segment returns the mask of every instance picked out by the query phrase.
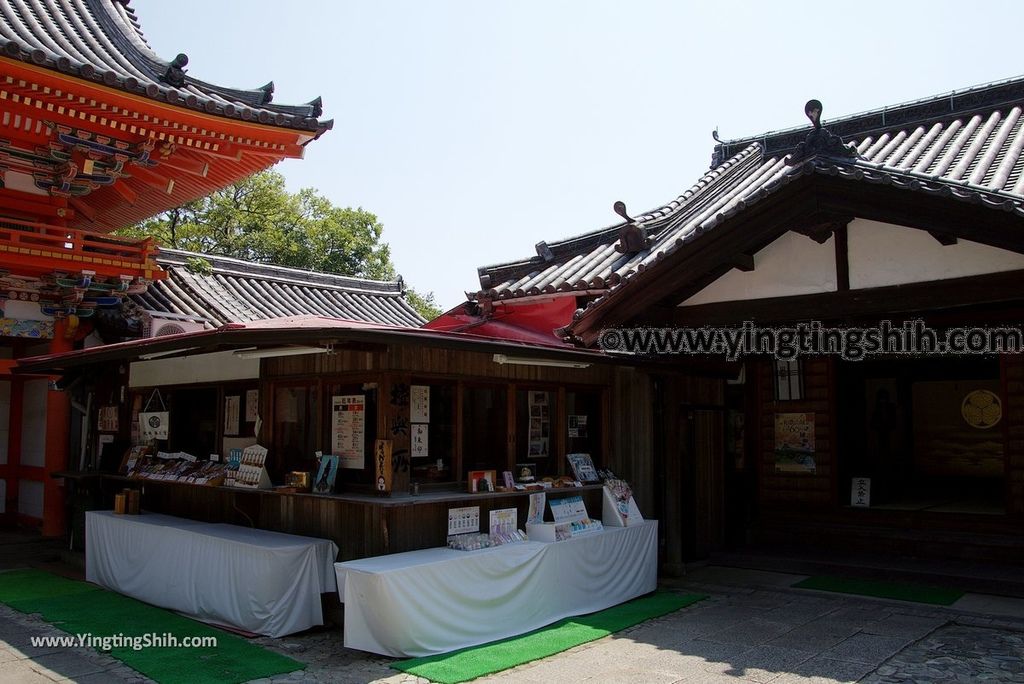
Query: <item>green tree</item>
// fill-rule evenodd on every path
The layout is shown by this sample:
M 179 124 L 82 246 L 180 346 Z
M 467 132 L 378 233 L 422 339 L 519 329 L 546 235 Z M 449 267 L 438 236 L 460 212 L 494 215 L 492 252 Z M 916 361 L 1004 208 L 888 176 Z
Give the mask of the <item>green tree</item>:
M 288 192 L 282 175 L 271 169 L 250 176 L 211 194 L 119 231 L 119 235 L 130 237 L 153 236 L 160 245 L 206 254 L 233 257 L 249 261 L 371 279 L 388 280 L 396 278 L 389 247 L 381 240 L 383 227 L 375 215 L 365 210 L 337 207 L 315 189 L 305 188 L 295 193 Z M 423 295 L 410 288 L 406 291 L 410 302 L 427 320 L 440 314 L 431 293 Z

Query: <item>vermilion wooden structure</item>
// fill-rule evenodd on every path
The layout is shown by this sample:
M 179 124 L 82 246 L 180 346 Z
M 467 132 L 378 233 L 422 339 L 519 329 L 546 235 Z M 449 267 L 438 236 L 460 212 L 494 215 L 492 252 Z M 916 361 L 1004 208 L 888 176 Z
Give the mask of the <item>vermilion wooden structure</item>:
M 0 447 L 0 482 L 5 520 L 40 526 L 45 535 L 61 535 L 65 529 L 62 484 L 48 476 L 68 466 L 69 410 L 66 394 L 48 389 L 43 399 L 38 389 L 42 379 L 10 374 L 11 360 L 29 355 L 72 350 L 88 330 L 88 319 L 96 307 L 116 305 L 121 297 L 163 277 L 152 241 L 125 241 L 104 235 L 208 194 L 286 158 L 301 158 L 305 145 L 331 128 L 332 121 L 320 121 L 320 99 L 296 106 L 272 104 L 273 84 L 246 90 L 213 85 L 187 75 L 185 54 L 166 61 L 150 49 L 128 0 L 40 0 L 32 12 L 0 11 L 0 302 L 4 306 L 0 344 L 0 384 L 10 389 L 1 411 L 7 413 L 6 443 Z M 45 443 L 40 455 L 38 439 L 31 439 L 35 453 L 27 453 L 25 429 L 38 430 L 41 412 L 45 412 Z

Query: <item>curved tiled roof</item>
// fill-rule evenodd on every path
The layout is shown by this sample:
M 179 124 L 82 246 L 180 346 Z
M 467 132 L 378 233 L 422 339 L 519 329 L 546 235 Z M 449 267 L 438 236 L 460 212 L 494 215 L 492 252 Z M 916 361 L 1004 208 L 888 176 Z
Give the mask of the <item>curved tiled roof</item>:
M 647 232 L 648 247 L 632 254 L 615 251 L 623 223 L 555 243 L 538 245 L 538 257 L 479 269 L 481 287 L 475 298 L 498 300 L 574 291 L 600 294 L 612 291 L 676 249 L 801 175 L 815 173 L 838 176 L 858 182 L 881 183 L 916 192 L 938 194 L 1024 215 L 1024 79 L 1014 79 L 851 117 L 827 125 L 830 131 L 844 130 L 859 157 L 846 159 L 817 156 L 797 165 L 786 164 L 792 150 L 808 135 L 808 127 L 723 143 L 716 148 L 716 158 L 731 155 L 702 177 L 694 186 L 667 204 L 636 217 L 635 222 Z
M 133 301 L 144 310 L 204 320 L 214 326 L 294 316 L 310 315 L 410 327 L 420 327 L 425 321 L 406 300 L 402 282 L 367 280 L 248 262 L 230 258 L 198 254 L 179 250 L 161 249 L 157 261 L 168 273 L 167 278 L 152 284 L 144 294 L 132 296 Z M 193 258 L 203 258 L 213 269 L 208 273 L 193 272 L 186 266 Z
M 317 135 L 330 128 L 333 122 L 317 120 L 322 112 L 319 98 L 302 105 L 272 105 L 273 83 L 249 91 L 210 84 L 183 73 L 188 58 L 180 54 L 173 62 L 162 59 L 150 48 L 143 35 L 138 19 L 126 0 L 4 0 L 0 5 L 0 55 L 23 61 L 162 102 L 219 116 L 311 132 Z

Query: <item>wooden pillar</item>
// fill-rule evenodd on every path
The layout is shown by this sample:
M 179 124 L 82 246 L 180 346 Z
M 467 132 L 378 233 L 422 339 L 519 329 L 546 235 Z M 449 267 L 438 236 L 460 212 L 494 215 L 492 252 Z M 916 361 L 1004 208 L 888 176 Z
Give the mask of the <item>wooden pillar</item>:
M 63 481 L 50 477 L 51 473 L 66 470 L 68 462 L 68 451 L 70 447 L 70 400 L 66 393 L 52 389 L 48 390 L 47 400 L 45 458 L 45 470 L 42 536 L 64 536 L 66 514 Z M 57 319 L 54 326 L 54 335 L 50 347 L 50 354 L 72 351 L 73 343 L 65 337 L 66 325 L 65 319 Z
M 11 377 L 8 447 L 8 454 L 6 470 L 5 520 L 13 525 L 18 518 L 19 469 L 21 455 L 23 404 L 24 377 Z

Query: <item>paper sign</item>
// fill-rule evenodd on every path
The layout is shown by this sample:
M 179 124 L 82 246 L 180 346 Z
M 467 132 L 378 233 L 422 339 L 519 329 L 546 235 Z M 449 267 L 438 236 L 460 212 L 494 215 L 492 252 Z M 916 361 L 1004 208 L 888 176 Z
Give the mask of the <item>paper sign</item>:
M 870 498 L 871 478 L 852 478 L 851 495 L 851 506 L 858 507 L 870 507 Z
M 339 456 L 340 468 L 355 469 L 364 469 L 365 445 L 365 397 L 361 395 L 332 396 L 332 451 Z
M 430 423 L 430 387 L 422 385 L 410 385 L 410 423 Z
M 411 458 L 426 458 L 429 456 L 428 443 L 428 430 L 429 426 L 426 424 L 413 424 L 410 441 Z
M 239 434 L 240 408 L 241 396 L 225 396 L 224 419 L 224 434 L 228 436 L 235 436 Z
M 467 533 L 479 532 L 480 528 L 480 506 L 453 508 L 448 510 L 448 535 L 462 534 Z
M 258 417 L 259 391 L 255 389 L 251 390 L 247 390 L 245 397 L 245 422 L 255 422 Z

